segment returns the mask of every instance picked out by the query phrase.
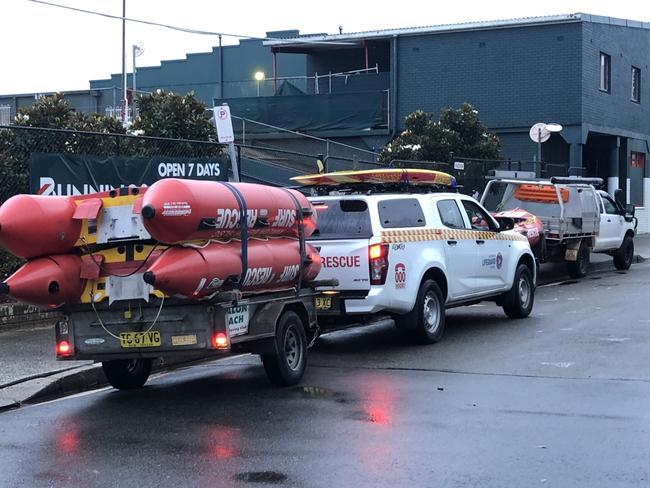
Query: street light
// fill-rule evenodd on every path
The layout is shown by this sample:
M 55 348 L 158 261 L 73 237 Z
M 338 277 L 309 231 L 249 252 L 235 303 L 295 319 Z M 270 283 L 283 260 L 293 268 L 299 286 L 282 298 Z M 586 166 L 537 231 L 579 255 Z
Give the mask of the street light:
M 257 95 L 259 98 L 260 94 L 260 82 L 264 80 L 265 78 L 265 73 L 262 71 L 258 71 L 254 73 L 254 78 L 257 82 Z
M 132 78 L 132 112 L 135 117 L 135 99 L 137 91 L 136 92 L 137 87 L 136 82 L 136 58 L 144 53 L 144 48 L 142 43 L 139 43 L 132 45 L 133 69 Z

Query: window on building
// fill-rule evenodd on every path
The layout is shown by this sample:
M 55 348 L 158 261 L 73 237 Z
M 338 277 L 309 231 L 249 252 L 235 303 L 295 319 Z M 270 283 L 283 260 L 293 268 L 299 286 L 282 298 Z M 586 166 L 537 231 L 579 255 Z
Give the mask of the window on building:
M 637 206 L 644 206 L 644 183 L 646 156 L 645 152 L 639 152 L 631 151 L 630 156 L 629 175 L 629 203 L 633 203 Z
M 609 93 L 611 89 L 611 56 L 607 54 L 600 52 L 600 90 L 604 91 Z
M 11 107 L 8 105 L 0 105 L 0 125 L 9 125 L 11 120 Z
M 641 93 L 641 69 L 633 66 L 631 69 L 631 100 L 635 102 L 640 103 Z

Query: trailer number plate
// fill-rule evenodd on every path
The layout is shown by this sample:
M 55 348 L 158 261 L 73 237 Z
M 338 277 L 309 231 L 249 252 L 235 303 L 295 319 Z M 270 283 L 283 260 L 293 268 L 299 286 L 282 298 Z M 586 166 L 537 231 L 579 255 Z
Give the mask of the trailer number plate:
M 120 333 L 120 344 L 122 348 L 156 347 L 161 346 L 161 336 L 159 331 L 150 331 L 145 333 L 141 332 L 124 332 Z
M 182 346 L 193 345 L 197 344 L 197 338 L 196 334 L 191 334 L 187 335 L 173 336 L 171 338 L 172 342 L 172 346 Z
M 332 305 L 332 297 L 316 297 L 315 306 L 317 311 L 318 310 L 327 310 L 331 309 Z

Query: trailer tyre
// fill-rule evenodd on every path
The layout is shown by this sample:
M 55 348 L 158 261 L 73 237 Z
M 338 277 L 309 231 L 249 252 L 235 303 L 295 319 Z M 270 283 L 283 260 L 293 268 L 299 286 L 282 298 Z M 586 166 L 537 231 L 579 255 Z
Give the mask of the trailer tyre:
M 307 343 L 305 331 L 305 325 L 299 315 L 292 311 L 286 311 L 280 316 L 276 328 L 275 345 L 276 353 L 261 355 L 262 362 L 268 378 L 273 385 L 280 386 L 289 386 L 297 384 L 303 376 L 307 362 Z
M 617 270 L 628 270 L 632 263 L 634 256 L 634 245 L 633 238 L 629 235 L 625 237 L 621 246 L 614 255 L 614 264 Z
M 535 288 L 530 270 L 526 265 L 520 264 L 517 269 L 515 275 L 512 288 L 505 294 L 503 302 L 503 309 L 507 316 L 511 318 L 525 318 L 531 313 L 534 302 L 534 292 Z
M 115 389 L 134 389 L 142 387 L 146 382 L 151 372 L 152 364 L 152 359 L 129 359 L 125 360 L 119 360 L 103 361 L 102 366 L 103 370 L 108 381 Z
M 569 275 L 573 278 L 584 278 L 587 274 L 590 258 L 590 251 L 588 246 L 583 243 L 580 245 L 577 256 L 576 261 L 567 261 L 567 270 Z

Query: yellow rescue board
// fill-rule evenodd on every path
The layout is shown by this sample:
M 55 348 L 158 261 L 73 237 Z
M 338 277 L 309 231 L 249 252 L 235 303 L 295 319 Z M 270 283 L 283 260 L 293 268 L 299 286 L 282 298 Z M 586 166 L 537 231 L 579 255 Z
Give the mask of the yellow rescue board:
M 290 179 L 303 186 L 334 186 L 344 184 L 353 184 L 366 183 L 371 184 L 402 183 L 410 185 L 439 185 L 455 187 L 457 181 L 453 176 L 443 172 L 423 169 L 406 169 L 393 168 L 386 169 L 351 171 L 342 171 L 329 173 L 304 175 L 293 177 Z

